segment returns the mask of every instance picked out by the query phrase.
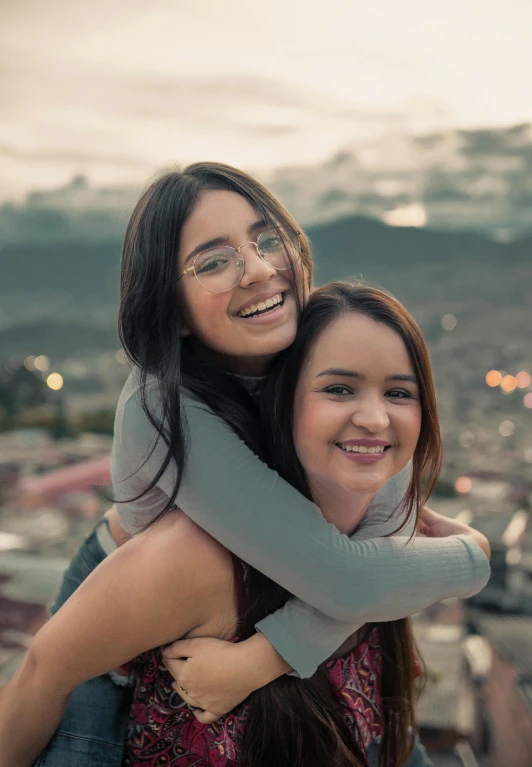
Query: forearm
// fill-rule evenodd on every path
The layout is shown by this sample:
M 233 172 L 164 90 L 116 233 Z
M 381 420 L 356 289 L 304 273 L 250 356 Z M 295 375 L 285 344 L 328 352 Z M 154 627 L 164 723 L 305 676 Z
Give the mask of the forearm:
M 325 520 L 318 509 L 259 460 L 232 431 L 205 407 L 190 401 L 184 406 L 191 436 L 186 474 L 176 501 L 196 523 L 227 548 L 280 584 L 307 604 L 292 615 L 290 603 L 279 613 L 266 619 L 274 624 L 268 630 L 262 622 L 259 626 L 290 665 L 306 676 L 317 658 L 314 669 L 346 639 L 355 627 L 372 620 L 382 621 L 402 618 L 447 596 L 465 596 L 482 587 L 489 576 L 489 563 L 476 544 L 456 538 L 449 542 L 423 540 L 404 545 L 408 539 L 378 538 L 370 540 L 350 540 Z M 140 467 L 139 476 L 146 485 L 159 470 L 167 450 L 161 440 L 151 454 L 156 437 L 138 401 L 130 400 L 117 422 L 115 454 L 123 457 L 121 469 L 114 477 L 117 490 L 127 491 L 125 480 Z M 159 481 L 156 499 L 165 494 L 165 503 L 174 488 L 175 466 L 171 465 Z M 128 528 L 128 504 L 119 504 L 118 509 L 125 528 L 132 532 L 136 529 L 133 506 Z M 389 500 L 381 509 L 381 521 L 386 523 L 395 506 Z M 331 616 L 329 628 L 321 623 L 323 616 Z M 310 647 L 316 642 L 320 645 L 317 653 Z M 307 646 L 312 656 L 304 657 Z M 327 639 L 328 652 L 323 654 Z M 287 649 L 291 642 L 292 655 Z
M 69 694 L 61 690 L 56 680 L 46 679 L 28 656 L 19 670 L 3 692 L 0 710 L 0 767 L 31 767 L 41 752 L 46 746 L 60 723 L 68 702 Z
M 320 664 L 339 648 L 342 643 L 366 622 L 392 620 L 403 618 L 440 600 L 452 596 L 467 597 L 481 589 L 489 578 L 489 563 L 478 545 L 467 537 L 441 538 L 437 544 L 420 538 L 418 551 L 404 538 L 407 553 L 412 547 L 412 582 L 400 589 L 400 582 L 394 582 L 392 570 L 389 591 L 394 600 L 385 607 L 378 601 L 367 611 L 360 610 L 359 617 L 348 621 L 335 620 L 298 599 L 290 599 L 284 607 L 262 620 L 257 627 L 274 646 L 279 654 L 303 677 L 310 677 Z M 386 524 L 379 525 L 381 535 L 389 535 L 402 519 L 392 517 Z M 361 539 L 376 532 L 377 528 L 368 524 L 363 530 L 357 531 L 356 536 Z M 366 588 L 366 580 L 359 583 L 361 591 Z M 404 531 L 407 536 L 411 532 L 407 526 Z
M 260 688 L 273 681 L 279 677 L 293 670 L 289 663 L 283 658 L 262 632 L 258 632 L 240 644 L 243 668 L 247 669 L 250 692 Z
M 291 599 L 287 605 L 264 619 L 257 626 L 264 640 L 259 651 L 266 655 L 274 653 L 274 660 L 271 664 L 265 663 L 264 672 L 272 674 L 262 685 L 271 681 L 281 675 L 283 666 L 289 666 L 289 673 L 294 670 L 302 678 L 310 677 L 316 671 L 317 667 L 338 649 L 348 638 L 364 625 L 363 619 L 346 622 L 335 620 L 297 599 Z M 397 530 L 405 521 L 404 511 L 400 508 L 388 507 L 382 502 L 399 504 L 401 496 L 383 498 L 382 493 L 370 507 L 352 538 L 362 540 L 371 538 L 388 536 Z M 403 535 L 410 536 L 415 528 L 415 519 L 411 517 L 403 528 Z M 403 474 L 403 491 L 406 486 L 410 472 L 409 468 Z M 260 666 L 262 659 L 256 658 L 256 663 Z
M 415 552 L 388 539 L 366 541 L 350 540 L 324 519 L 319 509 L 260 461 L 219 419 L 196 403 L 185 407 L 190 433 L 190 447 L 186 474 L 176 501 L 197 524 L 231 551 L 280 584 L 293 594 L 322 612 L 342 621 L 367 620 L 376 612 L 381 620 L 390 619 L 388 612 L 395 602 L 395 595 L 418 588 L 419 577 L 429 590 L 435 587 L 435 600 L 442 597 L 436 588 L 440 580 L 430 560 L 432 551 L 422 559 Z M 138 403 L 130 402 L 115 436 L 115 457 L 122 450 L 127 456 L 114 480 L 117 489 L 127 490 L 123 480 L 140 467 L 139 475 L 146 483 L 158 472 L 166 452 L 162 439 L 150 455 L 156 437 Z M 458 578 L 467 579 L 469 590 L 476 584 L 470 566 L 460 566 L 461 555 L 455 552 L 450 569 L 458 567 Z M 158 483 L 158 493 L 171 494 L 175 479 L 175 466 L 170 466 Z M 123 525 L 127 528 L 127 504 L 119 504 L 118 509 Z M 431 604 L 422 594 L 419 605 Z M 456 590 L 456 572 L 451 591 Z

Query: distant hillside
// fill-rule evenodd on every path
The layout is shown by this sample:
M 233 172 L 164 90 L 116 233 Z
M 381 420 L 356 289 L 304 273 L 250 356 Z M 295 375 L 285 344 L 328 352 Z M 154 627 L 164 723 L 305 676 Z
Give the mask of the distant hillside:
M 462 263 L 468 261 L 494 262 L 501 258 L 507 248 L 479 234 L 464 232 L 451 232 L 409 227 L 390 227 L 374 219 L 352 216 L 307 229 L 317 256 L 318 273 L 323 273 L 323 280 L 333 279 L 331 268 L 336 276 L 342 276 L 351 270 L 370 269 L 381 270 L 386 267 L 408 266 L 409 268 L 429 264 Z
M 522 307 L 530 323 L 532 306 L 532 237 L 508 244 L 497 243 L 481 235 L 464 232 L 439 232 L 426 229 L 389 227 L 378 221 L 359 217 L 351 217 L 307 229 L 315 255 L 316 272 L 315 284 L 348 277 L 363 279 L 391 291 L 413 311 L 428 338 L 441 334 L 438 313 L 458 311 L 464 316 L 481 318 L 489 314 L 491 321 L 508 307 Z
M 118 238 L 105 241 L 71 240 L 67 241 L 35 243 L 15 243 L 4 246 L 0 252 L 0 297 L 18 295 L 23 299 L 30 297 L 44 297 L 50 294 L 56 301 L 61 295 L 64 299 L 79 298 L 83 303 L 95 301 L 100 304 L 115 303 L 118 297 L 119 271 L 121 242 Z M 61 307 L 57 305 L 57 315 L 61 315 Z
M 362 277 L 390 289 L 411 308 L 418 308 L 422 317 L 424 308 L 432 304 L 452 308 L 454 304 L 477 307 L 488 305 L 499 310 L 506 306 L 530 306 L 530 283 L 529 266 L 532 262 L 532 237 L 510 244 L 497 243 L 481 235 L 464 232 L 446 232 L 423 229 L 390 227 L 378 221 L 361 217 L 348 217 L 308 228 L 316 263 L 315 284 L 348 277 Z M 78 348 L 116 348 L 115 326 L 119 284 L 120 241 L 114 239 L 100 242 L 80 241 L 38 244 L 34 243 L 6 245 L 0 253 L 0 360 L 21 350 L 52 347 L 67 354 Z
M 117 349 L 119 345 L 117 332 L 113 324 L 106 328 L 100 328 L 81 322 L 42 321 L 20 324 L 0 332 L 0 362 L 10 357 L 21 357 L 38 354 L 44 349 L 48 356 L 55 359 L 110 349 Z

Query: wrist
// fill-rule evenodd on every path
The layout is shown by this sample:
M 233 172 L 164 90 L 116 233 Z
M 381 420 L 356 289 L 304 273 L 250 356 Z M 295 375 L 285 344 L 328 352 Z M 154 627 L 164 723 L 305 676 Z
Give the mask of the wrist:
M 473 539 L 481 549 L 489 561 L 491 554 L 490 545 L 488 539 L 480 532 L 475 530 L 471 536 Z
M 257 690 L 292 670 L 291 666 L 282 657 L 275 649 L 266 637 L 259 630 L 258 632 L 240 644 L 241 649 L 245 656 L 245 666 L 249 673 L 250 687 L 251 691 Z

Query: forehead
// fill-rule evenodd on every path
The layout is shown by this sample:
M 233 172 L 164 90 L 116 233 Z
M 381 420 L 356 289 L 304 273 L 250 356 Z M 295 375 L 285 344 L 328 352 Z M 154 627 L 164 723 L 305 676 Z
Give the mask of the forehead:
M 182 228 L 180 240 L 180 255 L 188 253 L 201 243 L 219 237 L 229 237 L 241 235 L 242 231 L 246 234 L 248 227 L 255 223 L 260 216 L 257 211 L 249 201 L 240 194 L 227 190 L 206 190 L 200 194 L 198 201 Z
M 352 313 L 347 313 L 332 321 L 317 340 L 307 362 L 307 368 L 311 374 L 316 374 L 321 370 L 331 367 L 353 369 L 365 375 L 387 375 L 393 373 L 412 373 L 412 363 L 403 339 L 397 332 L 382 322 L 378 322 L 365 315 Z

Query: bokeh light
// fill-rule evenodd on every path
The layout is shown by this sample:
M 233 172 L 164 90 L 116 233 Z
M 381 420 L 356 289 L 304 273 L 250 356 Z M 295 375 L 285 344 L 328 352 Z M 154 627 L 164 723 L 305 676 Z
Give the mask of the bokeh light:
M 526 388 L 531 385 L 532 381 L 530 374 L 524 371 L 520 371 L 516 376 L 517 386 L 519 388 Z
M 498 428 L 500 435 L 504 437 L 508 437 L 512 435 L 515 430 L 515 426 L 513 422 L 509 420 L 505 420 L 500 423 Z
M 485 378 L 487 385 L 493 388 L 501 385 L 503 378 L 502 374 L 496 370 L 491 370 L 486 374 L 486 378 Z
M 391 210 L 386 211 L 381 215 L 382 220 L 390 226 L 409 227 L 424 227 L 428 222 L 428 217 L 424 206 L 417 203 L 408 205 L 400 206 Z
M 524 395 L 523 402 L 524 406 L 529 409 L 532 409 L 532 392 L 528 392 L 528 393 Z
M 517 381 L 515 377 L 511 375 L 505 375 L 502 379 L 500 386 L 503 391 L 507 393 L 513 392 L 517 387 Z
M 46 383 L 50 389 L 56 391 L 60 390 L 63 386 L 64 381 L 60 373 L 54 372 L 49 375 L 46 379 Z
M 31 356 L 26 357 L 24 361 L 24 366 L 27 370 L 31 371 L 35 370 L 35 356 L 33 355 L 29 355 Z
M 119 349 L 115 354 L 115 358 L 118 364 L 123 365 L 127 364 L 127 358 L 125 353 L 123 349 Z
M 459 438 L 459 442 L 462 447 L 466 448 L 470 447 L 474 444 L 475 440 L 474 434 L 471 431 L 467 430 L 460 434 Z
M 455 329 L 457 325 L 457 321 L 456 317 L 452 314 L 445 314 L 441 319 L 441 325 L 443 329 L 447 331 L 451 331 Z
M 466 476 L 462 476 L 457 479 L 455 483 L 455 488 L 458 493 L 466 494 L 470 492 L 472 488 L 472 480 Z
M 41 372 L 44 372 L 48 370 L 50 366 L 50 362 L 49 358 L 44 355 L 39 355 L 34 359 L 33 364 L 35 368 Z

